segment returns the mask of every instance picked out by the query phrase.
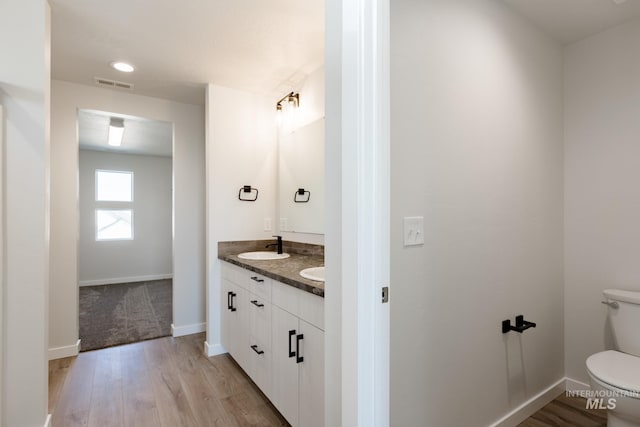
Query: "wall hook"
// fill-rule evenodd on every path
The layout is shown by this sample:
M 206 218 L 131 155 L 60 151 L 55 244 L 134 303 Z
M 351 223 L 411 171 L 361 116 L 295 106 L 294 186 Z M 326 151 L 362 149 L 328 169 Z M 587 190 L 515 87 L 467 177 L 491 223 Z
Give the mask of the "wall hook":
M 511 321 L 508 319 L 502 321 L 502 333 L 504 334 L 513 331 L 521 333 L 530 328 L 534 328 L 537 326 L 536 323 L 524 320 L 524 316 L 521 315 L 516 316 L 516 321 L 515 326 L 511 325 Z

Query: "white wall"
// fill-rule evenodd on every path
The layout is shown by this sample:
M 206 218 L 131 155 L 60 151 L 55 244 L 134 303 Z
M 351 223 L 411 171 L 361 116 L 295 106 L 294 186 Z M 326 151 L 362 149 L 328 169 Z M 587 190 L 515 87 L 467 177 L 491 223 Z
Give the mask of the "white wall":
M 79 285 L 93 285 L 107 283 L 122 283 L 170 276 L 172 272 L 172 158 L 165 157 L 111 153 L 87 150 L 80 150 L 79 165 L 80 238 L 79 243 Z M 95 209 L 100 208 L 120 208 L 128 205 L 133 211 L 133 240 L 107 241 L 95 241 Z M 133 204 L 95 202 L 95 178 L 96 170 L 133 171 Z
M 298 129 L 311 123 L 325 116 L 325 68 L 321 67 L 310 74 L 291 90 L 300 93 L 300 105 L 296 112 L 296 119 L 295 128 Z M 324 234 L 302 233 L 287 232 L 279 230 L 279 234 L 286 240 L 298 242 L 324 245 Z M 279 204 L 276 218 L 280 217 Z M 279 223 L 275 224 L 279 229 Z
M 173 171 L 174 176 L 173 285 L 173 322 L 176 327 L 200 325 L 205 321 L 204 256 L 204 112 L 202 107 L 111 90 L 59 81 L 52 81 L 51 220 L 51 294 L 49 323 L 50 327 L 50 348 L 74 348 L 78 337 L 78 226 L 79 222 L 78 197 L 78 156 L 77 115 L 78 109 L 91 109 L 145 117 L 174 123 Z
M 497 0 L 402 0 L 391 2 L 391 171 L 391 285 L 391 426 L 422 425 L 448 427 L 488 425 L 563 377 L 563 192 L 562 49 Z M 403 248 L 402 223 L 403 216 L 425 216 L 425 246 Z M 501 334 L 501 321 L 519 314 L 539 325 L 523 334 Z
M 217 245 L 219 241 L 266 239 L 273 235 L 274 231 L 264 231 L 264 218 L 271 218 L 273 224 L 276 204 L 276 158 L 277 154 L 275 101 L 268 97 L 209 84 L 207 90 L 206 137 L 207 191 L 207 342 L 209 354 L 220 352 L 220 264 L 217 258 Z M 258 201 L 254 202 L 243 202 L 238 200 L 238 191 L 245 184 L 259 189 Z
M 4 208 L 2 228 L 4 239 L 2 281 L 3 292 L 2 325 L 3 350 L 1 361 L 0 425 L 10 427 L 18 426 L 33 427 L 43 426 L 47 417 L 48 371 L 46 354 L 47 344 L 48 283 L 49 231 L 49 139 L 50 13 L 47 1 L 3 0 L 0 4 L 0 50 L 3 59 L 0 68 L 0 103 L 5 111 L 4 134 L 4 168 L 3 173 L 4 196 L 1 204 Z
M 565 275 L 566 371 L 568 377 L 588 383 L 585 361 L 591 354 L 615 347 L 606 321 L 606 307 L 601 304 L 603 289 L 614 288 L 640 291 L 640 230 L 637 225 L 640 212 L 640 147 L 637 140 L 640 134 L 640 19 L 628 23 L 565 47 L 565 184 L 566 222 Z
M 326 283 L 332 285 L 325 288 L 325 382 L 325 425 L 337 427 L 342 426 L 342 284 L 342 169 L 342 112 L 343 24 L 343 2 L 339 0 L 326 0 L 325 5 L 325 103 L 326 107 L 325 134 L 325 251 Z

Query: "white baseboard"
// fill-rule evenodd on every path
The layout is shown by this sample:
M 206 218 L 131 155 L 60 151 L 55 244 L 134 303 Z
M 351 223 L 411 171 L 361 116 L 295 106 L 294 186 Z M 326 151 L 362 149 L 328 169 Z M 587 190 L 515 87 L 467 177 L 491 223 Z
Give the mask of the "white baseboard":
M 206 331 L 206 323 L 199 323 L 195 324 L 181 326 L 176 326 L 173 324 L 171 324 L 171 332 L 173 337 L 177 337 L 194 334 L 204 332 Z
M 92 286 L 114 284 L 136 282 L 159 280 L 170 279 L 174 278 L 172 274 L 160 274 L 156 275 L 134 276 L 128 277 L 124 277 L 105 279 L 101 279 L 87 280 L 79 281 L 79 286 Z
M 565 377 L 566 383 L 565 387 L 566 391 L 577 391 L 590 390 L 591 386 L 582 382 L 566 377 L 566 379 Z
M 78 339 L 75 345 L 71 345 L 67 346 L 51 348 L 48 349 L 48 360 L 60 359 L 61 358 L 76 356 L 78 355 L 80 350 L 81 341 L 82 340 Z
M 51 414 L 48 414 L 44 424 L 44 427 L 51 427 L 51 418 L 52 418 Z
M 514 427 L 521 423 L 565 391 L 566 383 L 567 378 L 563 378 L 548 388 L 525 402 L 491 425 L 490 427 Z
M 210 357 L 222 354 L 227 353 L 227 351 L 221 344 L 217 344 L 211 345 L 206 341 L 204 343 L 204 354 L 208 357 Z

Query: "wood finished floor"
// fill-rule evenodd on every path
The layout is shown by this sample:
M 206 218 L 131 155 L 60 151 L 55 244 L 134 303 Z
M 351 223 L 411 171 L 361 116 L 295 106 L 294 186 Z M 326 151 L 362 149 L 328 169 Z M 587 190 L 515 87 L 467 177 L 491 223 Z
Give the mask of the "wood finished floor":
M 607 421 L 607 414 L 605 410 L 586 409 L 586 399 L 575 397 L 568 397 L 562 394 L 531 417 L 523 422 L 517 427 L 606 427 Z
M 107 427 L 132 426 L 138 427 L 219 426 L 289 426 L 285 420 L 233 360 L 227 354 L 208 358 L 203 355 L 204 333 L 177 338 L 169 337 L 82 353 L 76 357 L 54 360 L 49 363 L 49 410 L 52 414 L 52 427 L 91 426 Z

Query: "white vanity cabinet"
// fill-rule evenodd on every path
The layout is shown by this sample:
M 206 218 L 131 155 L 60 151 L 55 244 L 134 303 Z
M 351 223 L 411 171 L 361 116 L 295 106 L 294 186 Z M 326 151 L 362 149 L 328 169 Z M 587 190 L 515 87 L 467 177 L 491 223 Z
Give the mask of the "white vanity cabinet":
M 293 427 L 319 427 L 324 425 L 324 298 L 276 281 L 228 263 L 222 262 L 222 273 L 223 310 L 222 319 L 222 344 Z

